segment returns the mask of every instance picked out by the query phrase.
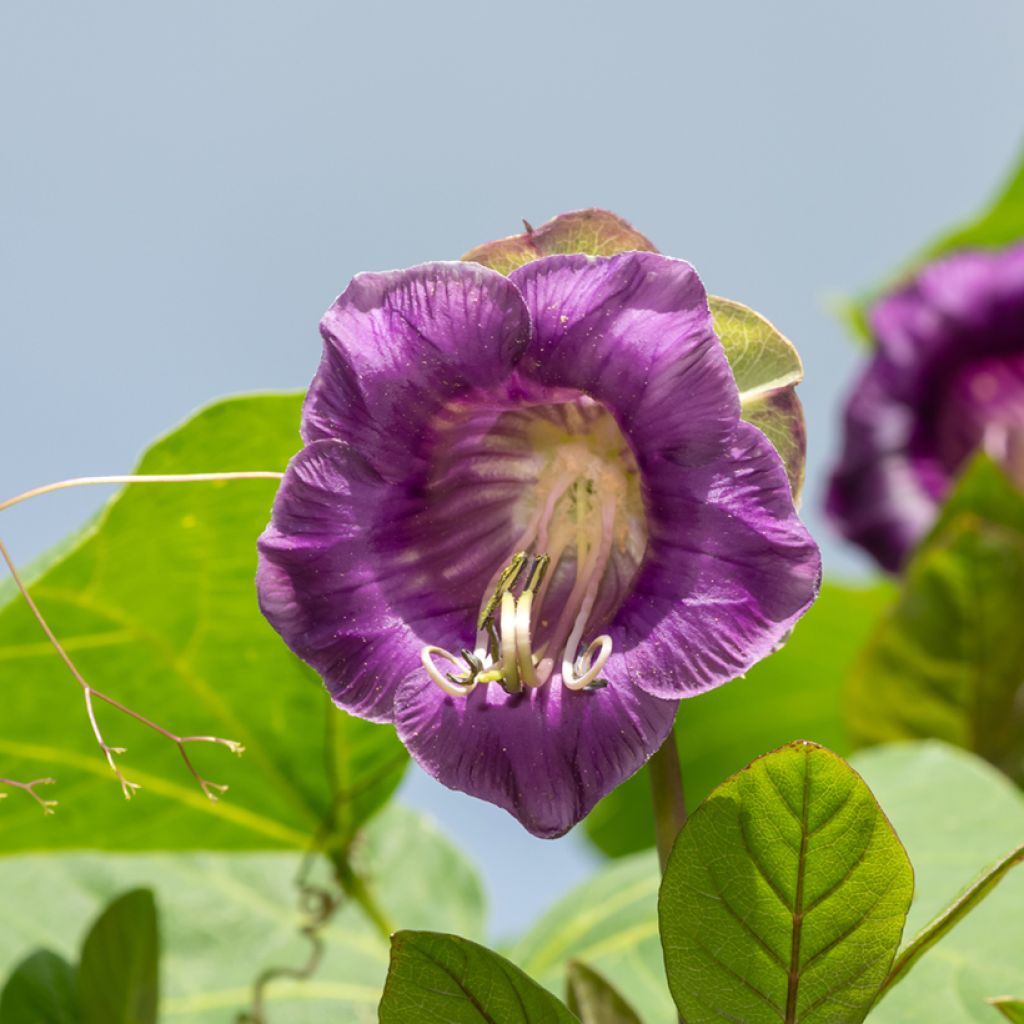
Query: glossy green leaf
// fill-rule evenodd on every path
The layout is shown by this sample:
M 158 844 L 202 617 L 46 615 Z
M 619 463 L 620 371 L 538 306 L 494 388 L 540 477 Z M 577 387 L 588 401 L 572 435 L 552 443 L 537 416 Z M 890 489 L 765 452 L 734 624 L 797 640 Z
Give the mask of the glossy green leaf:
M 572 1024 L 576 1019 L 561 1003 L 507 959 L 478 944 L 457 936 L 433 932 L 402 931 L 393 936 L 389 971 L 379 1010 L 380 1024 L 554 1024 Z
M 158 897 L 165 954 L 161 971 L 161 1024 L 229 1024 L 250 1002 L 252 981 L 265 967 L 301 967 L 309 958 L 309 945 L 298 933 L 303 920 L 296 880 L 304 858 L 299 852 L 274 852 L 101 854 L 70 853 L 0 857 L 0 891 L 4 898 L 4 926 L 0 931 L 0 979 L 35 945 L 44 944 L 64 956 L 75 959 L 81 934 L 110 896 L 130 885 L 151 885 Z M 390 806 L 366 827 L 355 850 L 357 866 L 392 927 L 438 927 L 479 938 L 483 928 L 483 896 L 478 878 L 459 852 L 427 821 L 400 807 Z M 388 944 L 357 903 L 346 899 L 323 932 L 325 947 L 321 967 L 308 982 L 285 979 L 273 982 L 267 990 L 266 1008 L 269 1024 L 366 1024 L 373 1021 L 387 971 Z M 318 861 L 310 881 L 317 886 L 330 883 L 327 867 Z
M 1024 1024 L 1024 1000 L 1019 1000 L 1013 997 L 1004 997 L 995 997 L 989 1000 L 990 1004 L 1000 1011 L 1004 1018 L 1008 1020 L 1013 1024 Z
M 793 495 L 799 496 L 803 485 L 806 450 L 806 434 L 802 408 L 794 390 L 803 378 L 803 367 L 797 350 L 787 338 L 764 317 L 738 302 L 710 295 L 709 300 L 715 330 L 722 342 L 740 393 L 743 419 L 762 430 L 779 452 L 786 467 Z
M 1019 844 L 1024 836 L 1024 795 L 1001 774 L 973 754 L 933 741 L 882 746 L 860 753 L 851 760 L 877 797 L 909 853 L 915 872 L 915 897 L 904 933 L 906 946 L 984 872 Z M 994 1013 L 985 1000 L 994 993 L 1021 991 L 1024 978 L 1024 869 L 1018 868 L 1007 875 L 993 895 L 981 903 L 925 953 L 904 978 L 888 992 L 868 1018 L 872 1024 L 993 1024 Z
M 660 1024 L 674 1019 L 675 1013 L 666 983 L 656 915 L 656 904 L 660 875 L 657 859 L 652 851 L 620 859 L 560 899 L 507 953 L 531 977 L 557 994 L 564 991 L 567 970 L 571 961 L 580 961 L 607 978 L 648 1024 Z
M 199 770 L 211 780 L 230 784 L 230 791 L 217 805 L 208 801 L 184 767 L 174 744 L 101 704 L 98 715 L 108 742 L 128 749 L 118 762 L 142 791 L 128 804 L 90 735 L 78 686 L 49 646 L 21 600 L 13 598 L 0 612 L 0 661 L 6 686 L 18 699 L 9 701 L 0 724 L 0 774 L 15 777 L 56 776 L 57 814 L 44 818 L 32 801 L 8 799 L 0 803 L 0 850 L 82 846 L 123 849 L 303 847 L 331 808 L 331 773 L 342 791 L 338 803 L 342 829 L 348 831 L 380 806 L 401 779 L 406 756 L 391 731 L 335 712 L 318 678 L 292 655 L 259 613 L 255 593 L 256 539 L 267 521 L 276 485 L 272 480 L 224 483 L 132 486 L 113 499 L 102 515 L 31 587 L 37 602 L 87 679 L 101 690 L 180 734 L 214 734 L 243 742 L 247 753 L 239 760 L 222 747 L 193 745 L 190 749 Z M 207 408 L 150 448 L 138 468 L 141 474 L 282 468 L 298 447 L 299 395 L 265 395 L 227 400 Z
M 597 209 L 587 209 L 559 215 L 535 229 L 528 226 L 526 232 L 476 246 L 463 256 L 462 260 L 476 262 L 507 275 L 517 268 L 543 256 L 567 253 L 585 253 L 590 255 L 607 256 L 630 250 L 655 251 L 652 243 L 620 217 L 608 211 Z
M 776 748 L 798 735 L 809 736 L 842 754 L 848 745 L 842 720 L 842 681 L 882 612 L 896 592 L 888 583 L 860 590 L 826 582 L 819 599 L 800 622 L 784 649 L 752 668 L 746 677 L 681 703 L 676 728 L 688 802 L 694 808 L 713 787 L 768 750 Z M 654 845 L 649 776 L 645 769 L 605 798 L 585 821 L 586 835 L 606 854 L 619 857 Z
M 669 985 L 681 1015 L 690 1024 L 736 1019 L 755 1024 L 837 1021 L 854 1024 L 864 1018 L 896 953 L 913 890 L 913 872 L 904 850 L 867 786 L 839 756 L 813 744 L 798 742 L 764 756 L 714 791 L 690 818 L 673 847 L 659 898 L 659 917 Z
M 76 977 L 76 984 L 82 1024 L 156 1024 L 159 993 L 159 970 L 160 942 L 156 908 L 152 891 L 138 888 L 117 898 L 107 906 L 89 931 L 83 944 Z
M 38 950 L 15 967 L 0 993 L 0 1024 L 81 1024 L 75 987 L 75 973 L 73 967 L 63 958 L 46 950 Z
M 846 704 L 850 731 L 860 745 L 908 738 L 934 737 L 976 751 L 1015 778 L 1024 780 L 1024 705 L 1021 700 L 1024 658 L 1024 632 L 1021 628 L 1020 597 L 1024 590 L 1024 535 L 984 523 L 966 514 L 947 526 L 939 538 L 916 554 L 906 574 L 900 599 L 867 646 L 850 674 Z
M 603 976 L 581 962 L 571 961 L 568 966 L 567 987 L 567 1005 L 583 1024 L 643 1024 L 635 1011 Z

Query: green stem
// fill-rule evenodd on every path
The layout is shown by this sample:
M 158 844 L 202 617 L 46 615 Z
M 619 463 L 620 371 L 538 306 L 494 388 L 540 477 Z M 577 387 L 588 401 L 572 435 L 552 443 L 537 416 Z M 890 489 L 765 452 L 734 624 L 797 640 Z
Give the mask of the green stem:
M 329 855 L 334 868 L 336 880 L 344 892 L 359 905 L 384 939 L 389 942 L 395 929 L 374 898 L 371 892 L 364 882 L 353 869 L 346 856 L 341 852 Z
M 652 790 L 656 840 L 662 874 L 664 874 L 675 839 L 687 820 L 687 811 L 681 770 L 675 736 L 674 728 L 661 747 L 651 759 L 648 766 Z

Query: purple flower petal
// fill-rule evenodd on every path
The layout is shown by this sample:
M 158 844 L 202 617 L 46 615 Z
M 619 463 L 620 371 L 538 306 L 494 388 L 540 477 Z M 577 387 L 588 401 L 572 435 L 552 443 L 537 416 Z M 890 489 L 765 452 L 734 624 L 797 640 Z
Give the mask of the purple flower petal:
M 526 347 L 530 334 L 529 318 L 518 291 L 506 278 L 475 263 L 429 263 L 408 270 L 358 275 L 326 313 L 321 323 L 325 351 L 305 404 L 302 433 L 306 441 L 331 437 L 351 442 L 388 479 L 401 479 L 416 460 L 423 458 L 424 434 L 435 415 L 448 403 L 471 391 L 503 383 Z
M 404 673 L 401 667 L 417 663 L 420 644 L 380 589 L 379 572 L 367 518 L 386 492 L 383 482 L 362 456 L 341 441 L 325 440 L 310 444 L 292 459 L 275 501 L 271 523 L 259 540 L 258 593 L 262 612 L 294 652 L 321 674 L 335 703 L 349 712 L 374 721 L 391 721 L 394 692 Z
M 1018 396 L 1017 373 L 1012 366 L 1024 353 L 1024 245 L 997 252 L 960 252 L 924 267 L 911 281 L 876 304 L 869 318 L 878 349 L 850 396 L 845 415 L 845 436 L 843 454 L 831 480 L 825 508 L 845 535 L 871 552 L 884 568 L 897 572 L 920 537 L 928 530 L 953 478 L 973 451 L 984 446 L 989 425 L 1018 434 L 1024 433 L 1024 394 Z M 978 381 L 1000 379 L 994 389 Z
M 617 614 L 612 642 L 627 666 L 629 684 L 666 698 L 689 697 L 736 678 L 773 651 L 817 596 L 821 573 L 819 550 L 793 509 L 786 472 L 776 451 L 760 430 L 741 422 L 729 449 L 715 462 L 682 472 L 668 462 L 656 467 L 647 480 L 650 491 L 650 553 L 630 598 Z
M 442 783 L 508 809 L 532 834 L 545 838 L 561 836 L 586 815 L 601 798 L 640 768 L 659 747 L 673 725 L 677 702 L 658 699 L 632 686 L 619 668 L 609 663 L 606 688 L 575 693 L 558 686 L 547 686 L 510 697 L 497 687 L 479 687 L 468 699 L 452 698 L 414 676 L 401 687 L 396 700 L 396 725 L 400 737 L 423 768 Z
M 611 411 L 630 441 L 642 468 L 646 460 L 669 453 L 679 465 L 699 464 L 724 449 L 741 413 L 737 389 L 723 349 L 713 329 L 706 293 L 698 276 L 690 264 L 653 253 L 630 252 L 604 259 L 578 255 L 548 257 L 526 265 L 509 275 L 521 290 L 534 322 L 535 337 L 519 365 L 521 373 L 549 387 L 576 389 L 596 399 Z

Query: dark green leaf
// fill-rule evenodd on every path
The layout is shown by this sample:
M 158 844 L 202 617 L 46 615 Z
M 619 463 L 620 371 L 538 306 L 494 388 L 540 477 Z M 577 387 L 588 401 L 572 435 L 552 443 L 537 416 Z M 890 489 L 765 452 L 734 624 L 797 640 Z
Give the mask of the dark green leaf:
M 68 962 L 56 954 L 46 950 L 41 950 L 32 954 L 14 968 L 0 995 L 0 1024 L 81 1024 L 76 996 L 74 970 Z
M 156 1024 L 159 993 L 159 966 L 160 946 L 156 908 L 152 891 L 139 888 L 119 897 L 106 908 L 89 932 L 83 944 L 76 980 L 82 1024 Z
M 239 760 L 219 746 L 192 745 L 191 752 L 201 773 L 232 788 L 218 804 L 210 803 L 187 772 L 173 744 L 102 704 L 97 709 L 108 742 L 129 748 L 119 764 L 143 789 L 128 805 L 89 732 L 78 687 L 47 643 L 20 599 L 0 609 L 0 654 L 6 686 L 18 698 L 7 703 L 0 727 L 0 774 L 14 777 L 57 776 L 58 813 L 45 820 L 31 800 L 5 800 L 0 808 L 0 847 L 6 850 L 81 846 L 126 849 L 303 847 L 327 815 L 332 803 L 325 736 L 331 728 L 330 758 L 339 786 L 354 802 L 338 806 L 343 831 L 349 833 L 387 798 L 400 778 L 406 755 L 389 727 L 373 725 L 335 713 L 318 678 L 292 655 L 259 613 L 255 595 L 256 539 L 267 522 L 276 484 L 271 481 L 135 486 L 115 497 L 99 520 L 32 586 L 36 600 L 88 680 L 95 686 L 177 733 L 218 735 L 243 742 L 248 752 Z M 265 395 L 227 400 L 206 409 L 150 448 L 138 468 L 142 474 L 283 468 L 298 446 L 299 395 Z
M 567 989 L 567 1003 L 571 1011 L 585 1024 L 642 1024 L 635 1011 L 602 975 L 578 961 L 571 961 L 568 966 Z
M 976 751 L 1018 780 L 1024 779 L 1024 709 L 1020 697 L 1024 676 L 1024 631 L 1021 627 L 1020 601 L 1024 588 L 1024 536 L 965 515 L 946 526 L 940 537 L 913 557 L 899 601 L 877 631 L 850 674 L 847 698 L 848 723 L 854 739 L 864 745 L 899 739 L 933 737 Z
M 990 1004 L 998 1009 L 1007 1020 L 1011 1021 L 1011 1024 L 1024 1024 L 1024 1000 L 1019 1000 L 1013 997 L 1001 996 L 1003 997 L 995 997 L 989 1000 Z
M 123 854 L 73 852 L 0 858 L 0 891 L 4 903 L 0 936 L 0 978 L 24 955 L 25 950 L 40 941 L 69 958 L 75 956 L 80 935 L 111 894 L 129 885 L 152 885 L 160 905 L 164 955 L 161 973 L 160 1024 L 231 1024 L 250 1001 L 252 982 L 265 967 L 298 967 L 307 962 L 311 948 L 298 932 L 304 919 L 296 879 L 305 857 L 299 852 L 210 852 Z M 368 824 L 354 850 L 356 866 L 393 928 L 437 927 L 475 937 L 482 937 L 484 912 L 481 885 L 471 866 L 429 821 L 393 804 Z M 388 944 L 356 902 L 345 899 L 323 933 L 324 953 L 319 969 L 307 983 L 286 979 L 273 982 L 266 992 L 267 1024 L 367 1024 L 374 1019 L 388 966 Z M 327 864 L 317 859 L 310 882 L 332 887 Z
M 905 931 L 907 945 L 984 871 L 1024 838 L 1024 795 L 1003 776 L 979 757 L 936 741 L 887 745 L 859 753 L 852 761 L 880 802 L 909 852 L 916 873 L 915 897 Z M 994 993 L 1019 991 L 1024 981 L 1024 871 L 1017 869 L 1001 882 L 996 896 L 981 903 L 922 957 L 869 1015 L 870 1024 L 991 1024 L 995 1018 L 985 999 Z
M 817 603 L 811 608 L 781 651 L 752 668 L 747 676 L 681 704 L 676 727 L 688 802 L 695 807 L 712 788 L 761 754 L 782 745 L 796 735 L 810 736 L 842 754 L 847 750 L 841 711 L 841 683 L 883 609 L 889 605 L 895 592 L 888 584 L 860 590 L 826 583 Z M 586 835 L 606 854 L 617 857 L 654 845 L 649 776 L 645 769 L 605 798 L 585 821 Z
M 659 897 L 659 917 L 670 989 L 682 1016 L 691 1024 L 733 1019 L 752 1024 L 770 1024 L 833 1020 L 853 1024 L 863 1019 L 893 961 L 913 892 L 913 873 L 904 849 L 865 783 L 841 758 L 817 745 L 794 743 L 758 760 L 718 788 L 693 815 L 675 843 Z
M 392 936 L 391 962 L 379 1010 L 380 1024 L 559 1024 L 569 1024 L 576 1019 L 561 1003 L 505 958 L 466 939 L 440 933 L 404 931 Z

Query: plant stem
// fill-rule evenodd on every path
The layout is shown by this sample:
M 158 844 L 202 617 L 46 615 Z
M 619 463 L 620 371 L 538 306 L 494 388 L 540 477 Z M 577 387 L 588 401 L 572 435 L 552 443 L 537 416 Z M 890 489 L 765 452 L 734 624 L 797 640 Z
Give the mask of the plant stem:
M 662 874 L 664 874 L 674 841 L 687 820 L 687 813 L 683 783 L 674 729 L 672 730 L 661 747 L 653 756 L 648 765 L 652 788 L 656 840 Z
M 346 894 L 358 904 L 386 942 L 390 942 L 391 935 L 395 930 L 364 882 L 353 869 L 344 853 L 338 852 L 329 855 L 334 868 L 335 877 L 339 885 Z

